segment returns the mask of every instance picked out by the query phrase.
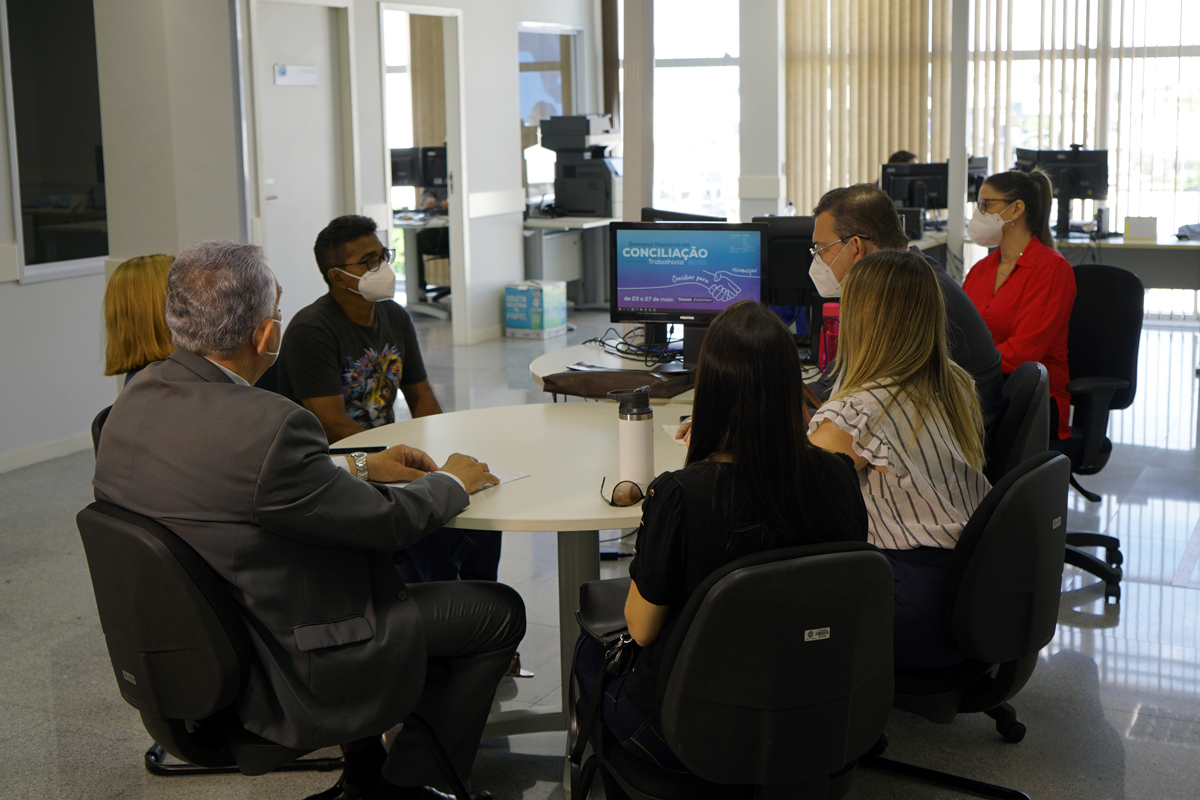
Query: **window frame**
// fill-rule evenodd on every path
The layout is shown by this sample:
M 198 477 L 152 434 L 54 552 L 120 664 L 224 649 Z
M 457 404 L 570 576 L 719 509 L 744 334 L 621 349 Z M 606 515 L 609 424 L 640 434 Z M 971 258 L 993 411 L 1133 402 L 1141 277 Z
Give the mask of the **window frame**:
M 7 0 L 0 0 L 0 68 L 3 72 L 3 84 L 9 184 L 14 239 L 17 251 L 18 283 L 23 285 L 69 278 L 103 274 L 107 263 L 111 256 L 111 243 L 108 253 L 85 258 L 32 264 L 26 264 L 24 233 L 24 223 L 22 219 L 20 181 L 10 45 Z

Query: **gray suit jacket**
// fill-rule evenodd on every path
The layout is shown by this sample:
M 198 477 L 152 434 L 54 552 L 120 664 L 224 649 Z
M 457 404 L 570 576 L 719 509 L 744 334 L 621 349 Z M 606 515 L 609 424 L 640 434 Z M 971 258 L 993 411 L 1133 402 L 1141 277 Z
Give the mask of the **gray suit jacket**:
M 95 496 L 161 522 L 185 540 L 225 579 L 247 622 L 256 655 L 238 713 L 248 730 L 295 749 L 323 747 L 382 732 L 403 719 L 415 705 L 423 687 L 427 654 L 423 621 L 386 553 L 403 548 L 438 528 L 469 504 L 464 490 L 450 479 L 429 476 L 398 490 L 363 482 L 331 463 L 323 430 L 314 415 L 277 394 L 235 384 L 207 359 L 178 349 L 169 359 L 146 367 L 120 394 L 106 422 L 96 459 Z

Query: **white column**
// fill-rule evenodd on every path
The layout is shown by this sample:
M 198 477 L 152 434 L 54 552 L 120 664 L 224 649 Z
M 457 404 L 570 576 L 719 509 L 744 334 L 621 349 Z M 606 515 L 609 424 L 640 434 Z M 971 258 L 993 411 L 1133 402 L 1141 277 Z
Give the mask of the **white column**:
M 964 250 L 963 244 L 965 224 L 964 214 L 967 176 L 967 150 L 966 129 L 968 109 L 969 0 L 953 0 L 951 26 L 951 84 L 950 145 L 947 196 L 948 200 L 947 245 L 948 256 L 945 267 L 950 274 L 961 282 L 964 272 L 963 260 Z
M 653 96 L 654 57 L 653 40 L 653 0 L 626 0 L 624 16 L 624 111 L 623 130 L 624 168 L 622 182 L 624 220 L 639 221 L 641 208 L 652 206 L 653 172 Z
M 785 125 L 785 45 L 783 0 L 743 0 L 740 4 L 740 49 L 739 64 L 740 86 L 740 162 L 739 191 L 741 220 L 748 223 L 753 217 L 781 213 L 788 200 L 784 173 L 786 140 Z

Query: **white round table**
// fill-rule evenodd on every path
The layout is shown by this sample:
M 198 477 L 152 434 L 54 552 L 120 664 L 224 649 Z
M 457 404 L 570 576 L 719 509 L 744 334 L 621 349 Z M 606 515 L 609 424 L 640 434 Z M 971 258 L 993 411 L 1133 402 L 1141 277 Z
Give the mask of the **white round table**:
M 599 578 L 598 530 L 636 527 L 641 519 L 641 505 L 623 508 L 608 506 L 599 495 L 601 480 L 606 477 L 609 490 L 618 477 L 617 412 L 613 403 L 562 402 L 479 409 L 441 414 L 375 428 L 338 442 L 339 447 L 405 444 L 428 452 L 439 465 L 453 452 L 467 453 L 494 467 L 530 474 L 524 478 L 472 495 L 470 505 L 447 525 L 469 529 L 558 532 L 558 565 L 562 706 L 496 713 L 488 720 L 487 737 L 565 729 L 571 655 L 579 630 L 574 615 L 581 583 Z M 677 416 L 655 418 L 655 473 L 681 468 L 687 451 L 660 427 L 665 423 L 677 423 Z
M 642 361 L 625 359 L 607 352 L 597 344 L 580 344 L 547 353 L 533 360 L 530 365 L 530 376 L 539 386 L 543 385 L 545 375 L 566 371 L 569 365 L 582 361 L 608 369 L 635 370 L 651 371 L 655 367 L 645 365 Z M 669 399 L 652 399 L 652 405 L 660 405 L 674 403 L 689 404 L 693 402 L 694 390 L 690 389 Z

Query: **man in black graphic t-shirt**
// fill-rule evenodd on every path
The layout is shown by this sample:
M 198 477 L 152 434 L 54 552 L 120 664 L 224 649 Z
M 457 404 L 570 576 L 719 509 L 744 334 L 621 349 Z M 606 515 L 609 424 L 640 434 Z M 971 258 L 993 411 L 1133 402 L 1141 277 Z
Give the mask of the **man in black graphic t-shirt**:
M 428 381 L 413 323 L 404 308 L 394 302 L 395 275 L 391 268 L 393 253 L 380 242 L 374 219 L 350 214 L 333 220 L 318 236 L 313 252 L 330 292 L 296 314 L 284 334 L 279 356 L 278 386 L 281 393 L 312 412 L 322 424 L 330 445 L 358 432 L 394 422 L 393 402 L 402 394 L 413 418 L 442 413 Z M 442 529 L 393 556 L 401 575 L 409 582 L 462 579 L 496 580 L 500 551 L 500 532 Z

